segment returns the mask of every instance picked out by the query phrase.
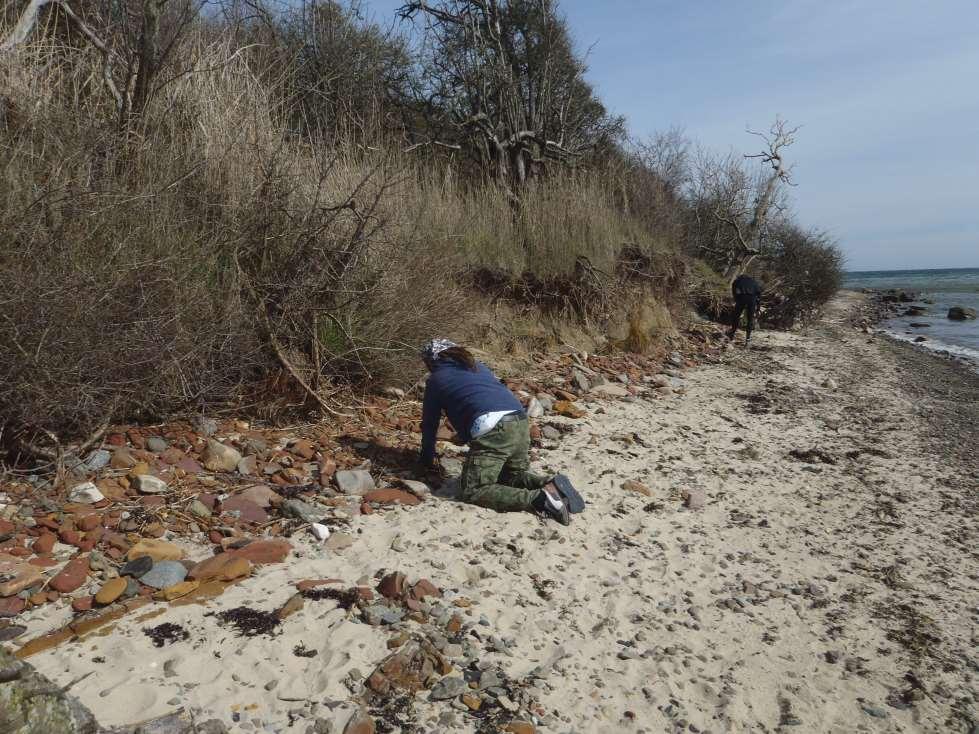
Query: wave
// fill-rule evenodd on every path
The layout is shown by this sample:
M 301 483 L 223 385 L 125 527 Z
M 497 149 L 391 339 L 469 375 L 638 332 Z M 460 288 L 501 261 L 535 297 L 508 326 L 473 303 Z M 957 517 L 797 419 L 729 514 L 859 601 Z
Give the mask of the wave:
M 966 362 L 979 373 L 979 350 L 968 347 L 948 343 L 932 338 L 922 342 L 915 341 L 918 335 L 899 333 L 885 328 L 876 330 L 877 332 L 895 340 L 911 344 L 926 351 L 943 356 L 952 356 Z

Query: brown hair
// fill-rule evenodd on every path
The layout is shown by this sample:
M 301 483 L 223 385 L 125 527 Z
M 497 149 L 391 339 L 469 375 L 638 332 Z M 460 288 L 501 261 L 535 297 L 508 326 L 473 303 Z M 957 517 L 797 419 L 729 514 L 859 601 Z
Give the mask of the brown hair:
M 463 347 L 458 346 L 454 346 L 444 350 L 439 353 L 439 359 L 449 358 L 455 361 L 469 369 L 475 371 L 476 369 L 476 360 L 468 350 Z

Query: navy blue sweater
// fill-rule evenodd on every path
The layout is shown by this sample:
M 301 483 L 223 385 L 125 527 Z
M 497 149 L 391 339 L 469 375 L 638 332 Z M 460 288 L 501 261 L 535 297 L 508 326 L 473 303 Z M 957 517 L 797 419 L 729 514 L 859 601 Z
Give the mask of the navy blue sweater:
M 427 464 L 434 460 L 436 435 L 443 411 L 461 439 L 468 443 L 471 439 L 469 432 L 473 421 L 482 414 L 499 411 L 522 411 L 523 407 L 516 397 L 484 364 L 477 362 L 475 372 L 451 359 L 437 360 L 426 382 L 423 406 L 421 461 Z

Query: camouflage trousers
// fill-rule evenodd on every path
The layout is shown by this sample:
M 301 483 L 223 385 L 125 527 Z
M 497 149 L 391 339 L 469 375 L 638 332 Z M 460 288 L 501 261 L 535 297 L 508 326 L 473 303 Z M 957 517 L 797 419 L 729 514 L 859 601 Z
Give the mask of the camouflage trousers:
M 460 497 L 464 501 L 501 512 L 531 510 L 533 503 L 539 496 L 548 479 L 530 471 L 529 462 L 530 437 L 528 420 L 524 418 L 499 423 L 485 435 L 471 441 L 468 455 L 462 472 Z

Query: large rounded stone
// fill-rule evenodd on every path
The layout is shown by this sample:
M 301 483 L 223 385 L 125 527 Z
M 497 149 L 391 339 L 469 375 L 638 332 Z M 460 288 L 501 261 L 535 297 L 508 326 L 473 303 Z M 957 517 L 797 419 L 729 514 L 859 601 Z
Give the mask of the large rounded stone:
M 187 570 L 184 565 L 176 561 L 169 560 L 165 560 L 155 563 L 152 569 L 140 578 L 140 583 L 146 586 L 157 589 L 164 589 L 180 583 L 187 577 Z
M 185 554 L 181 548 L 172 543 L 158 539 L 148 538 L 143 538 L 128 550 L 127 558 L 130 560 L 143 556 L 149 556 L 154 562 L 158 562 L 168 560 L 179 560 L 183 558 Z
M 127 585 L 127 579 L 120 577 L 108 580 L 95 595 L 95 601 L 101 605 L 107 605 L 112 603 L 118 599 L 126 591 Z
M 278 563 L 284 561 L 292 549 L 291 543 L 282 539 L 268 539 L 255 541 L 245 546 L 228 551 L 232 554 L 247 559 L 253 563 L 260 564 Z
M 64 568 L 50 581 L 50 588 L 61 593 L 69 593 L 78 589 L 86 580 L 89 569 L 89 560 L 87 556 L 77 556 L 66 564 Z
M 224 552 L 200 562 L 189 571 L 188 578 L 195 579 L 200 581 L 215 580 L 230 581 L 248 574 L 252 568 L 249 560 L 229 552 Z
M 154 561 L 152 557 L 148 556 L 140 556 L 125 563 L 119 570 L 120 576 L 127 576 L 135 578 L 139 578 L 149 571 L 154 566 Z

